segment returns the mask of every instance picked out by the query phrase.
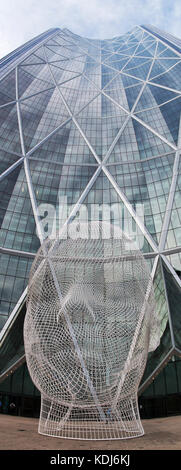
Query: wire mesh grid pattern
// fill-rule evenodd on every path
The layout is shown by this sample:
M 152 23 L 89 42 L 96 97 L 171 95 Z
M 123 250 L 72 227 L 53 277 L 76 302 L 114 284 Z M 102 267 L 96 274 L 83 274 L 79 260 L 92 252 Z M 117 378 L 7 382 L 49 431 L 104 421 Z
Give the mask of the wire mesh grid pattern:
M 41 411 L 39 425 L 39 433 L 60 437 L 91 439 L 116 439 L 135 437 L 144 433 L 140 420 L 137 401 L 137 389 L 146 364 L 148 350 L 154 350 L 159 343 L 160 333 L 151 276 L 147 265 L 141 252 L 133 246 L 131 240 L 121 232 L 121 238 L 115 238 L 113 225 L 108 233 L 109 224 L 92 222 L 85 229 L 86 238 L 81 238 L 52 241 L 46 240 L 39 250 L 32 266 L 29 283 L 27 301 L 27 310 L 24 329 L 25 349 L 28 367 L 33 381 L 41 392 Z

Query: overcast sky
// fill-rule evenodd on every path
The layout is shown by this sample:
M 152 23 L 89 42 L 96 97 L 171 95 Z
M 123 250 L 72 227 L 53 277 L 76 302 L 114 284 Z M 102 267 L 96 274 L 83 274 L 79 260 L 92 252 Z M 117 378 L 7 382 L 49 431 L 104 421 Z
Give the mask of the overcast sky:
M 152 24 L 181 38 L 181 0 L 4 0 L 0 0 L 0 57 L 4 56 L 28 40 L 52 27 L 66 27 L 75 33 L 86 37 L 103 39 L 123 34 L 137 24 Z

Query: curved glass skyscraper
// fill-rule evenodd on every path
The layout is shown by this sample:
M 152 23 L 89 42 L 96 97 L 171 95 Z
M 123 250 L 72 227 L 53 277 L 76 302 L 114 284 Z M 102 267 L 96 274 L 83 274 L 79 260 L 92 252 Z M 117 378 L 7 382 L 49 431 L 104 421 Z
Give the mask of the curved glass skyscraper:
M 124 35 L 106 40 L 94 40 L 82 38 L 66 29 L 52 29 L 30 41 L 0 61 L 0 191 L 1 195 L 0 216 L 0 288 L 1 294 L 0 315 L 1 341 L 0 364 L 0 393 L 6 398 L 5 411 L 10 396 L 37 396 L 26 370 L 23 339 L 23 325 L 26 306 L 26 290 L 31 264 L 40 245 L 46 236 L 50 236 L 49 225 L 56 231 L 66 219 L 70 220 L 88 215 L 88 219 L 107 220 L 108 214 L 104 207 L 110 208 L 109 218 L 124 229 L 128 224 L 152 269 L 158 313 L 161 321 L 160 344 L 155 352 L 150 353 L 140 389 L 141 397 L 163 397 L 181 393 L 181 255 L 181 199 L 180 195 L 181 177 L 181 162 L 180 158 L 181 136 L 180 116 L 181 106 L 181 40 L 148 25 L 135 27 Z M 51 224 L 47 221 L 47 203 Z

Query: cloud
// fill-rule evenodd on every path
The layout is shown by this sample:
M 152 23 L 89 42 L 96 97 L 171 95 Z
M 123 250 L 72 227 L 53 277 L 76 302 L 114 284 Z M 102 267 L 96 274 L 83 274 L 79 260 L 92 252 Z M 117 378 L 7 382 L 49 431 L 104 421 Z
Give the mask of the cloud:
M 181 6 L 180 0 L 92 0 L 88 2 L 84 0 L 38 0 L 25 0 L 7 0 L 0 5 L 0 57 L 2 57 L 33 37 L 53 27 L 65 27 L 82 36 L 104 39 L 123 34 L 137 24 L 152 24 L 162 29 L 175 35 L 180 35 L 180 28 Z

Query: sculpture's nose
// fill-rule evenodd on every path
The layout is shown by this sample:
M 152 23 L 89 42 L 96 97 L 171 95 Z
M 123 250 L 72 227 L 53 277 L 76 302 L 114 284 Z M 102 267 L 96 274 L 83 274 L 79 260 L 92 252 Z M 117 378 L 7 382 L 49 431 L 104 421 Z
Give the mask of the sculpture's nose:
M 87 318 L 90 322 L 90 318 L 93 322 L 95 319 L 95 317 L 93 309 L 91 305 L 90 298 L 90 293 L 86 287 L 78 284 L 74 284 L 69 290 L 66 295 L 62 298 L 62 303 L 57 317 L 57 321 L 63 316 L 65 311 L 75 318 L 81 316 L 82 318 L 89 317 Z

